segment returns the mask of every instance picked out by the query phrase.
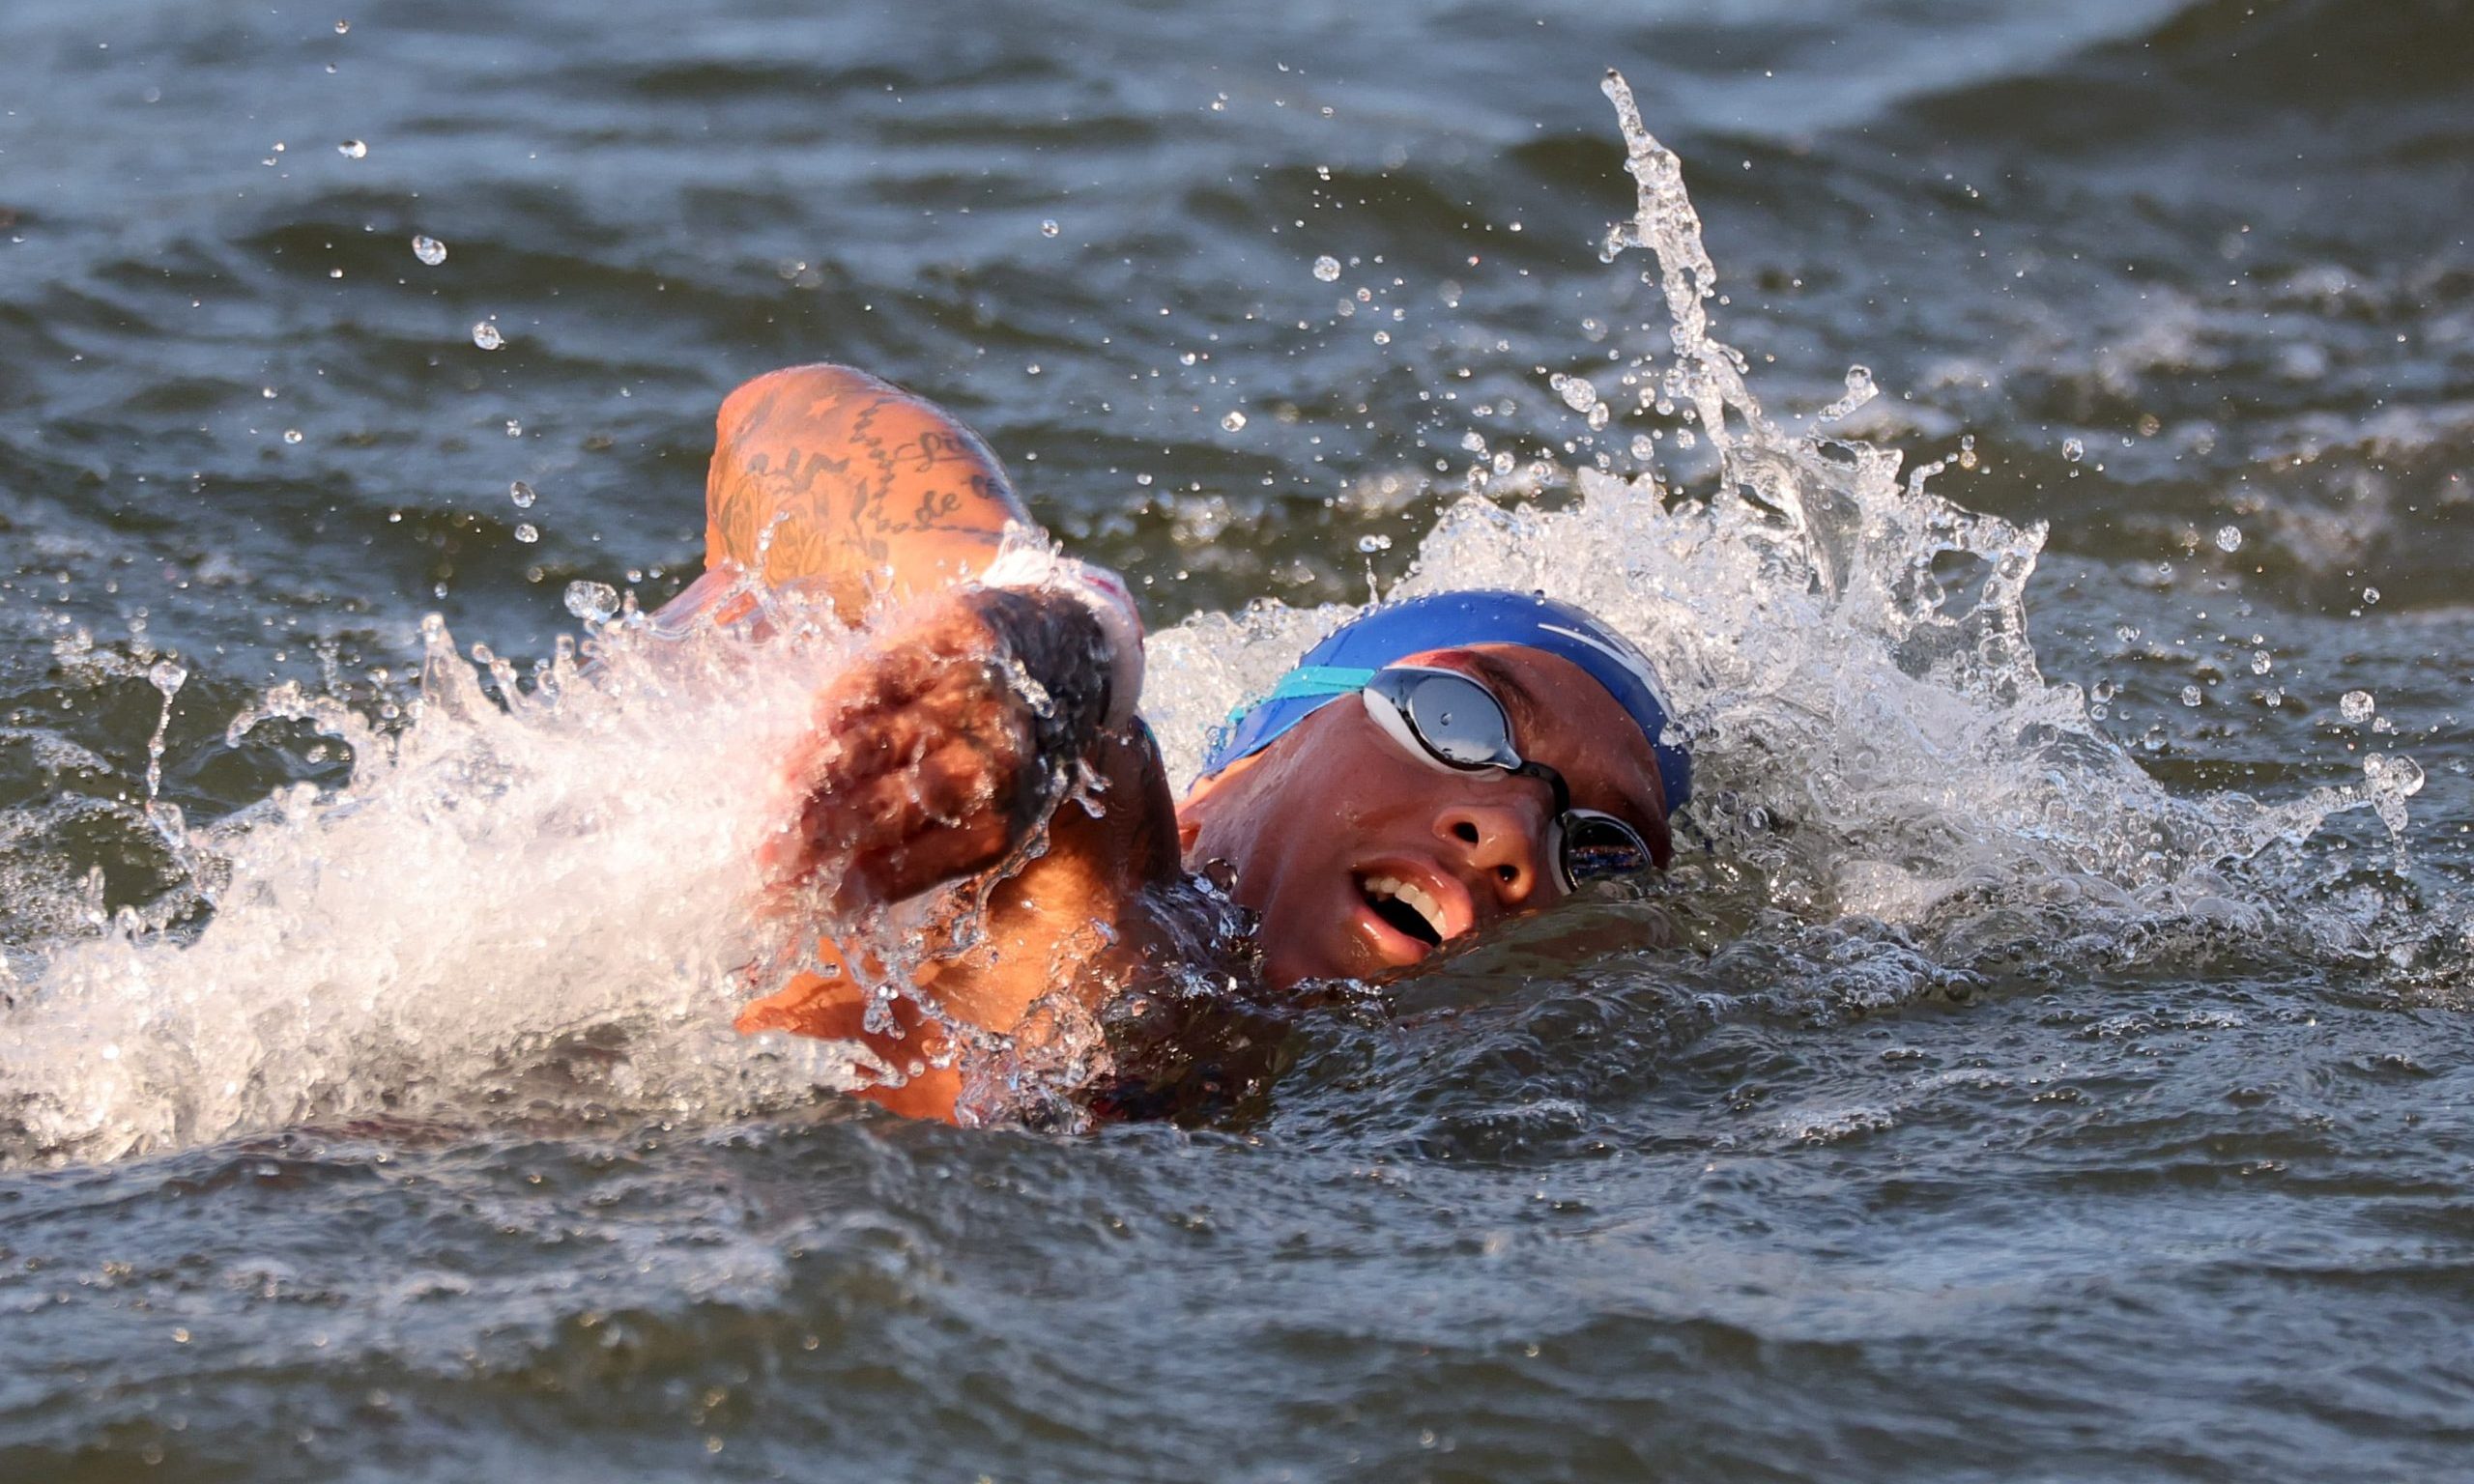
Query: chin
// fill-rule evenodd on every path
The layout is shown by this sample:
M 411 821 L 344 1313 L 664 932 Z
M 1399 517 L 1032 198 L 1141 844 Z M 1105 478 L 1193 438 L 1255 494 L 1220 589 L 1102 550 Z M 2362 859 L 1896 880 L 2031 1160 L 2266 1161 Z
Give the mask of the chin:
M 1275 992 L 1285 992 L 1307 982 L 1349 977 L 1348 972 L 1319 961 L 1322 956 L 1307 951 L 1288 949 L 1267 952 L 1263 960 L 1265 985 Z
M 1332 953 L 1326 943 L 1315 940 L 1328 935 L 1328 927 L 1319 934 L 1313 925 L 1302 924 L 1283 929 L 1280 924 L 1291 915 L 1271 911 L 1264 912 L 1260 930 L 1266 947 L 1263 962 L 1264 981 L 1269 988 L 1281 993 L 1309 982 L 1363 978 L 1366 967 L 1348 961 L 1349 955 Z

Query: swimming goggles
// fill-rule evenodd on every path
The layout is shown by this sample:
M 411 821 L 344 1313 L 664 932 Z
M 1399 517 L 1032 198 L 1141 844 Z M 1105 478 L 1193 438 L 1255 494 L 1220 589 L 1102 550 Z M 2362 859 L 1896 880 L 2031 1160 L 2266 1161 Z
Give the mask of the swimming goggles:
M 1456 671 L 1395 665 L 1375 671 L 1359 693 L 1375 725 L 1412 754 L 1451 771 L 1477 772 L 1493 769 L 1544 781 L 1552 791 L 1554 813 L 1546 843 L 1565 890 L 1573 891 L 1591 882 L 1644 872 L 1652 868 L 1654 857 L 1639 833 L 1618 816 L 1572 806 L 1568 783 L 1554 767 L 1521 757 L 1513 745 L 1510 720 L 1500 699 L 1481 682 Z

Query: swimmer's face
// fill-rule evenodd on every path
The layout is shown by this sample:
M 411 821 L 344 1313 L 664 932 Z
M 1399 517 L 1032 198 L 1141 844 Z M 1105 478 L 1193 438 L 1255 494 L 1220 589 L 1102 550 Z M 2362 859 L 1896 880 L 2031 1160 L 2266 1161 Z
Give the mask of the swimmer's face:
M 1200 786 L 1180 812 L 1188 864 L 1225 860 L 1236 870 L 1235 899 L 1260 914 L 1266 976 L 1275 988 L 1321 978 L 1377 979 L 1420 963 L 1448 942 L 1556 902 L 1566 895 L 1550 848 L 1553 799 L 1546 783 L 1495 770 L 1448 772 L 1412 754 L 1378 726 L 1355 698 L 1323 706 L 1277 743 Z M 1637 829 L 1662 863 L 1670 849 L 1654 756 L 1647 739 L 1613 699 L 1571 662 L 1521 645 L 1483 645 L 1429 652 L 1400 662 L 1464 671 L 1482 683 L 1506 706 L 1518 753 L 1563 773 L 1574 806 L 1613 813 Z

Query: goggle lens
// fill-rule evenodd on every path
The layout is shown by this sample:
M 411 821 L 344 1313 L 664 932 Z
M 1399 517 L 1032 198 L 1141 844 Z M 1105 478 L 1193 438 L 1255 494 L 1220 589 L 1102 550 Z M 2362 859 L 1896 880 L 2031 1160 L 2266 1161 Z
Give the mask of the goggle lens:
M 1465 769 L 1516 766 L 1520 760 L 1511 748 L 1510 720 L 1497 699 L 1480 683 L 1454 672 L 1439 671 L 1404 671 L 1411 679 L 1395 699 L 1421 742 L 1439 759 Z
M 1592 882 L 1640 874 L 1650 870 L 1653 863 L 1648 847 L 1632 828 L 1618 818 L 1592 811 L 1572 810 L 1562 818 L 1561 866 L 1567 886 L 1574 890 Z
M 1379 671 L 1364 692 L 1369 706 L 1394 718 L 1388 728 L 1413 742 L 1437 763 L 1460 770 L 1497 769 L 1542 778 L 1555 793 L 1558 868 L 1566 888 L 1572 891 L 1591 882 L 1642 873 L 1652 869 L 1654 859 L 1641 836 L 1621 818 L 1595 811 L 1568 808 L 1568 794 L 1560 774 L 1545 765 L 1524 761 L 1514 747 L 1509 715 L 1495 696 L 1477 680 L 1453 671 L 1395 668 Z

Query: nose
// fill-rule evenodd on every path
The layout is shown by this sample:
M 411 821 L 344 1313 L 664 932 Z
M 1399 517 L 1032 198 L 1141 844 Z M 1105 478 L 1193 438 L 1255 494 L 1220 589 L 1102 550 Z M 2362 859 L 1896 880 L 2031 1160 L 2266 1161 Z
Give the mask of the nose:
M 1490 898 L 1503 910 L 1517 910 L 1545 895 L 1542 871 L 1544 810 L 1538 804 L 1509 789 L 1500 799 L 1482 801 L 1457 800 L 1437 813 L 1434 834 L 1445 845 L 1445 861 L 1456 864 L 1482 903 Z

